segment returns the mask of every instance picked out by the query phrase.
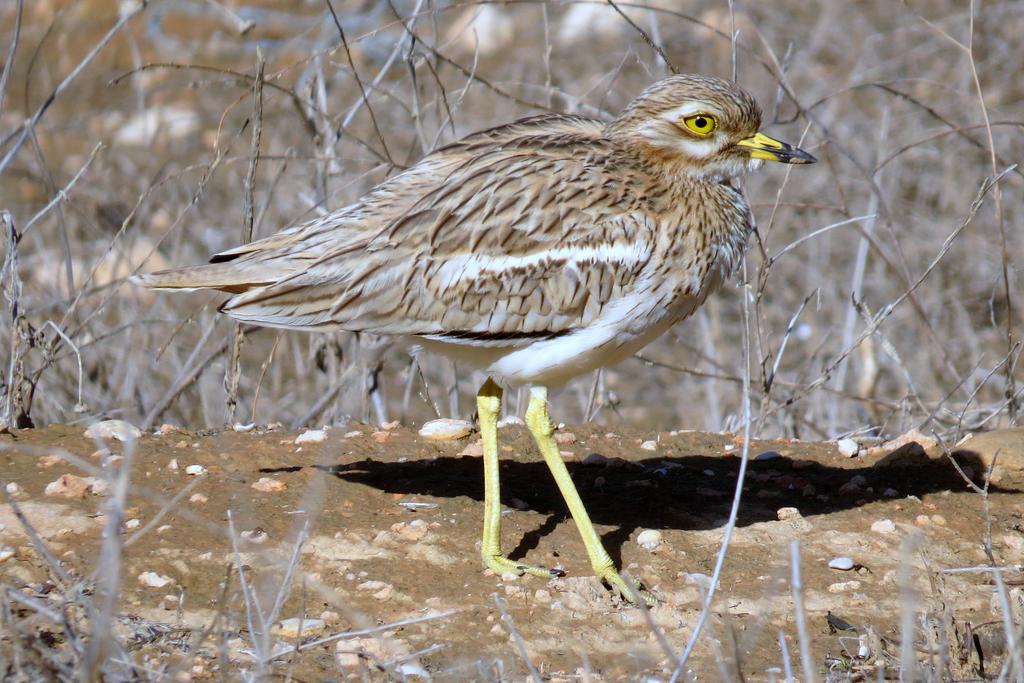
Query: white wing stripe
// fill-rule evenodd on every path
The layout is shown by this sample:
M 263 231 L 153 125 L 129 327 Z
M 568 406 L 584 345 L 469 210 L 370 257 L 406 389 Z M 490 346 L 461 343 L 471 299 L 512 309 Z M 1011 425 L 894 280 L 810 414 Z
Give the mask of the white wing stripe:
M 622 265 L 637 264 L 647 260 L 650 254 L 650 248 L 646 243 L 638 241 L 630 244 L 623 243 L 560 247 L 523 256 L 490 256 L 467 254 L 450 257 L 441 265 L 438 272 L 445 288 L 463 279 L 476 279 L 486 275 L 499 275 L 507 271 L 510 275 L 551 263 L 559 263 L 566 269 L 575 269 L 584 264 L 594 265 L 598 263 Z

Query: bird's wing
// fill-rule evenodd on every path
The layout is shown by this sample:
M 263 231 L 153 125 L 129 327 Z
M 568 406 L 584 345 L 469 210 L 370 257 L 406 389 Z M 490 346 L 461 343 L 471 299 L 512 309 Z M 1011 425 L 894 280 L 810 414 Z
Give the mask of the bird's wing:
M 360 238 L 327 243 L 316 260 L 278 282 L 234 296 L 223 308 L 231 316 L 257 324 L 306 328 L 331 327 L 384 333 L 432 336 L 483 343 L 561 334 L 592 322 L 606 305 L 631 289 L 656 247 L 657 221 L 644 211 L 644 203 L 600 136 L 600 124 L 566 117 L 547 117 L 477 134 L 438 152 L 411 169 L 407 180 L 399 176 L 378 188 L 347 214 Z

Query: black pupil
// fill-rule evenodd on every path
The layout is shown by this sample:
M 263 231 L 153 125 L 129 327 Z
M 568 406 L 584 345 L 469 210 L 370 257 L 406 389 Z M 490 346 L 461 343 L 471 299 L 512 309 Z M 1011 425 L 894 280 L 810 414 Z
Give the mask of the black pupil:
M 703 128 L 707 127 L 708 123 L 707 119 L 702 116 L 698 116 L 694 121 L 695 125 L 699 128 Z

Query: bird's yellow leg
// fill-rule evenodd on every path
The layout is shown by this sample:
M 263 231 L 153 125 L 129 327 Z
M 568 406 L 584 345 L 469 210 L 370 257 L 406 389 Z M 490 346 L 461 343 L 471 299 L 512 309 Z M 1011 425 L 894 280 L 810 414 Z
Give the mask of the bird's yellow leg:
M 525 420 L 557 484 L 581 535 L 595 574 L 603 580 L 624 598 L 633 603 L 634 591 L 629 588 L 614 566 L 614 562 L 604 548 L 573 482 L 553 437 L 555 427 L 549 418 L 546 389 L 533 386 Z M 653 605 L 656 601 L 648 595 L 640 594 L 645 601 Z
M 477 408 L 483 447 L 484 473 L 484 503 L 485 511 L 481 551 L 484 564 L 498 575 L 508 572 L 519 574 L 525 573 L 550 578 L 559 573 L 542 567 L 528 565 L 511 560 L 502 554 L 500 548 L 501 506 L 500 497 L 499 464 L 497 445 L 497 423 L 501 408 L 502 389 L 489 377 L 477 394 Z

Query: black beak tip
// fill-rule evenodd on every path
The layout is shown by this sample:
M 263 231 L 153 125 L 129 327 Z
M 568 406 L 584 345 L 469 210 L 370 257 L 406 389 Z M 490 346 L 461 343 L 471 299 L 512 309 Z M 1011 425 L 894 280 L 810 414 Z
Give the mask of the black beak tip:
M 803 159 L 803 163 L 808 164 L 813 164 L 818 162 L 817 158 L 807 152 L 803 152 L 804 157 Z
M 817 158 L 801 149 L 797 148 L 793 148 L 787 161 L 791 164 L 813 164 L 818 162 Z

